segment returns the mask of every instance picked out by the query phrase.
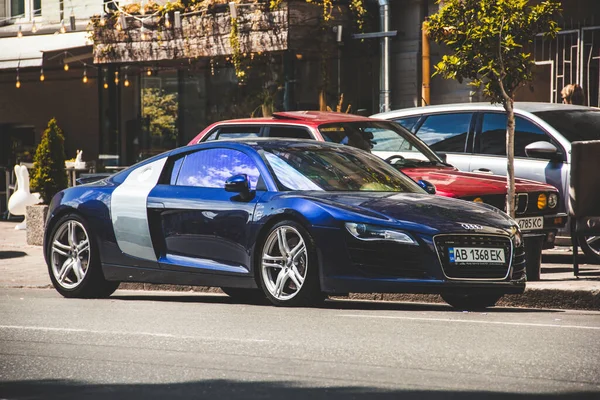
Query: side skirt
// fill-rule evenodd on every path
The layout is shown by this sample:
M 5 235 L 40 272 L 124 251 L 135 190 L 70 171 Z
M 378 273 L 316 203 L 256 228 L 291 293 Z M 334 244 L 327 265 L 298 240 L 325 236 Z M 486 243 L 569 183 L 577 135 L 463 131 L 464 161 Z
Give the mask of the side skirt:
M 228 287 L 245 288 L 257 288 L 258 286 L 252 276 L 237 276 L 213 274 L 209 274 L 198 272 L 189 272 L 129 267 L 103 263 L 102 266 L 105 279 L 110 281 L 129 282 L 135 282 L 163 284 L 203 286 Z

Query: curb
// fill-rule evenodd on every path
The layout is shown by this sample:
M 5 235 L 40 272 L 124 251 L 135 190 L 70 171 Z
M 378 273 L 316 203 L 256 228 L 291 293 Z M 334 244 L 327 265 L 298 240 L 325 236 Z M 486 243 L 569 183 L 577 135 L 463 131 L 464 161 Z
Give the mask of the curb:
M 589 291 L 575 290 L 571 291 L 551 289 L 526 289 L 522 295 L 506 295 L 498 302 L 498 306 L 509 307 L 561 309 L 590 310 L 600 311 L 600 291 Z M 412 302 L 446 304 L 439 295 L 425 294 L 367 293 L 352 293 L 348 296 L 336 296 L 331 298 L 341 299 L 406 302 Z M 126 290 L 193 292 L 223 293 L 220 289 L 215 287 L 169 285 L 138 283 L 121 283 L 119 289 Z
M 500 300 L 497 305 L 503 307 L 533 308 L 542 309 L 564 309 L 600 311 L 600 291 L 541 289 L 526 289 L 522 295 L 507 295 Z M 352 293 L 348 296 L 333 296 L 332 299 L 347 300 L 360 300 L 421 303 L 446 304 L 439 295 L 427 294 L 366 293 L 365 293 Z M 217 287 L 136 283 L 130 283 L 124 282 L 119 286 L 119 290 L 150 291 L 191 292 L 200 293 L 224 293 Z M 43 289 L 52 289 L 53 285 L 0 285 L 0 287 L 10 288 Z

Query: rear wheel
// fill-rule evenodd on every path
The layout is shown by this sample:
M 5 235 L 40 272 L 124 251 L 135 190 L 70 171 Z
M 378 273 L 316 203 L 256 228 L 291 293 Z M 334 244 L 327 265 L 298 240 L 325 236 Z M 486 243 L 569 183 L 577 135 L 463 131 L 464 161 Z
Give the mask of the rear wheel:
M 590 262 L 597 264 L 600 264 L 600 236 L 580 236 L 578 239 L 579 245 Z
M 259 263 L 259 278 L 262 289 L 269 300 L 274 304 L 280 306 L 293 306 L 312 305 L 322 301 L 324 297 L 320 290 L 317 257 L 314 243 L 309 233 L 299 224 L 293 221 L 282 221 L 273 226 L 270 230 L 261 248 Z
M 480 294 L 442 294 L 441 298 L 454 308 L 461 310 L 479 310 L 494 306 L 504 295 Z
M 259 289 L 237 288 L 233 288 L 223 287 L 220 289 L 235 301 L 243 303 L 257 304 L 266 303 L 266 298 L 263 292 Z
M 47 262 L 50 278 L 55 289 L 64 297 L 83 298 L 90 298 L 109 297 L 118 287 L 120 282 L 106 281 L 102 272 L 100 259 L 95 239 L 85 220 L 76 214 L 68 214 L 61 218 L 54 226 L 49 236 L 47 248 Z

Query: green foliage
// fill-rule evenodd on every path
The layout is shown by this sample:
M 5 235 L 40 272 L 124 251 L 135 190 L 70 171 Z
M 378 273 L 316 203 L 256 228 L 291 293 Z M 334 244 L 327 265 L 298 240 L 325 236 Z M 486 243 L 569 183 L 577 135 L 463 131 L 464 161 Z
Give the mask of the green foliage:
M 435 67 L 435 73 L 449 79 L 470 80 L 469 85 L 483 88 L 483 93 L 494 102 L 505 103 L 514 97 L 515 91 L 527 82 L 531 81 L 533 61 L 527 49 L 537 34 L 542 33 L 551 36 L 555 35 L 559 29 L 553 18 L 560 10 L 560 3 L 550 0 L 546 0 L 536 5 L 529 5 L 529 0 L 445 0 L 439 12 L 430 17 L 427 26 L 429 36 L 436 42 L 445 44 L 450 51 Z
M 44 204 L 49 204 L 55 194 L 64 189 L 68 186 L 65 164 L 64 137 L 62 131 L 58 126 L 55 118 L 49 121 L 47 129 L 43 133 L 41 141 L 36 150 L 34 158 L 34 168 L 30 186 L 32 192 L 39 192 L 43 200 Z
M 149 130 L 152 137 L 160 137 L 170 139 L 176 139 L 177 135 L 177 126 L 178 104 L 177 95 L 173 93 L 165 93 L 164 90 L 156 88 L 144 88 L 142 91 L 142 115 L 149 119 Z

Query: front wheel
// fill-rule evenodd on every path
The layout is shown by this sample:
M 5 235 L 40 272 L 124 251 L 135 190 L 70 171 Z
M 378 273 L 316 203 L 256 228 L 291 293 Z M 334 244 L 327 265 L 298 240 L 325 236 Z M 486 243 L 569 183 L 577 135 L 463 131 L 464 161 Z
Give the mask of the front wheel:
M 260 249 L 260 253 L 258 261 L 259 276 L 260 284 L 267 298 L 274 304 L 280 306 L 297 306 L 312 305 L 323 300 L 324 297 L 320 290 L 317 258 L 315 245 L 309 233 L 299 224 L 293 221 L 282 221 L 272 227 Z
M 61 218 L 54 226 L 48 238 L 47 253 L 47 262 L 50 278 L 55 289 L 64 297 L 81 298 L 98 298 L 110 296 L 119 286 L 119 282 L 105 280 L 101 267 L 100 259 L 95 239 L 86 221 L 76 214 L 68 214 Z
M 461 310 L 479 310 L 494 306 L 504 295 L 478 294 L 442 294 L 441 298 L 454 308 Z
M 579 245 L 590 262 L 596 264 L 600 264 L 600 236 L 580 236 L 578 239 Z

